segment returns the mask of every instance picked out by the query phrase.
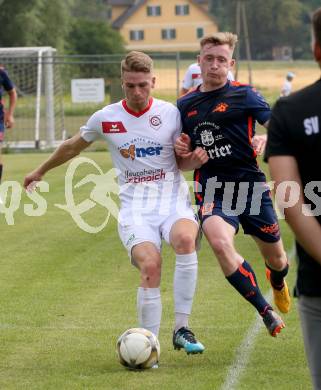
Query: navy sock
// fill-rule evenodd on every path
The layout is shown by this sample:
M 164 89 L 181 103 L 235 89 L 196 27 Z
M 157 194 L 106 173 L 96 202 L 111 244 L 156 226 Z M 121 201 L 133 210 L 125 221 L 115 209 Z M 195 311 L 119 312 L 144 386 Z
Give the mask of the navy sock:
M 3 164 L 0 164 L 0 183 L 1 181 L 3 169 Z
M 266 263 L 266 266 L 270 272 L 270 280 L 272 287 L 278 290 L 280 290 L 283 288 L 284 284 L 284 279 L 288 272 L 289 267 L 288 262 L 287 264 L 283 270 L 279 271 L 273 269 L 268 265 Z
M 256 308 L 260 315 L 263 315 L 267 310 L 272 308 L 264 298 L 258 286 L 255 274 L 249 263 L 248 264 L 245 260 L 234 273 L 226 277 L 230 284 L 248 301 Z

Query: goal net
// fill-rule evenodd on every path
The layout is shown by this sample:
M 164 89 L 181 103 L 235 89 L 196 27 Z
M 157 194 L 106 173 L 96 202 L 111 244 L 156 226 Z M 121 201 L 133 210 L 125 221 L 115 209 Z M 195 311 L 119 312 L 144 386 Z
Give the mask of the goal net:
M 56 49 L 49 47 L 29 47 L 21 48 L 17 47 L 15 48 L 0 48 L 0 63 L 7 71 L 16 88 L 18 96 L 18 100 L 15 112 L 15 124 L 13 128 L 6 131 L 5 140 L 5 146 L 16 148 L 49 148 L 53 147 L 63 139 L 65 134 L 62 85 L 60 76 L 59 67 L 55 65 L 55 59 Z M 7 103 L 8 96 L 4 93 L 5 107 Z

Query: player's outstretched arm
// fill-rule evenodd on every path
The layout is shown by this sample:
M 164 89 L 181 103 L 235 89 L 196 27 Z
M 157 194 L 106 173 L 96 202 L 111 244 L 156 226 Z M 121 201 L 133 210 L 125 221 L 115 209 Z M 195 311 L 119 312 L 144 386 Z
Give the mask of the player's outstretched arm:
M 88 147 L 91 143 L 86 141 L 81 137 L 80 132 L 71 138 L 63 142 L 53 153 L 46 161 L 33 171 L 26 176 L 24 180 L 24 188 L 32 190 L 30 186 L 32 183 L 40 181 L 45 174 L 50 170 L 54 168 L 63 164 L 79 154 L 83 150 Z

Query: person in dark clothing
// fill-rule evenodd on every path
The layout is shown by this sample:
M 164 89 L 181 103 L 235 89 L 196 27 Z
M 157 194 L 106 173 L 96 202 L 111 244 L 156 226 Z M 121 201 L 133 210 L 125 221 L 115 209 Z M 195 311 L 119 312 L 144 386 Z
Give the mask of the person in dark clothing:
M 321 225 L 320 197 L 321 193 L 321 174 L 320 170 L 321 158 L 321 106 L 320 102 L 321 90 L 321 78 L 313 84 L 287 97 L 278 100 L 273 110 L 268 130 L 268 137 L 266 155 L 269 164 L 271 175 L 276 183 L 276 200 L 284 213 L 287 222 L 295 234 L 298 263 L 298 270 L 295 294 L 298 298 L 298 304 L 304 339 L 305 348 L 313 383 L 315 390 L 321 390 Z M 313 32 L 312 48 L 315 59 L 321 68 L 321 7 L 314 12 L 312 20 Z M 281 196 L 282 192 L 286 196 Z
M 17 94 L 13 83 L 9 77 L 3 66 L 0 66 L 0 183 L 2 178 L 3 166 L 2 158 L 1 154 L 2 150 L 2 145 L 4 137 L 5 128 L 12 128 L 14 124 L 14 111 L 16 104 L 17 98 Z M 9 105 L 7 110 L 4 109 L 4 103 L 2 99 L 3 89 L 8 93 L 9 97 Z

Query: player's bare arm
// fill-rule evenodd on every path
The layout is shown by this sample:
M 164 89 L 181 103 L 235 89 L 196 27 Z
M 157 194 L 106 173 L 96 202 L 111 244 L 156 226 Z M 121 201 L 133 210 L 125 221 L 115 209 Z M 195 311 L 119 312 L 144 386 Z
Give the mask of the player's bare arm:
M 35 182 L 40 181 L 45 174 L 50 170 L 63 164 L 79 154 L 83 150 L 87 148 L 91 143 L 87 142 L 81 137 L 80 132 L 71 138 L 63 142 L 49 158 L 42 164 L 32 172 L 27 175 L 24 180 L 24 189 L 30 189 L 30 185 Z
M 299 199 L 294 206 L 288 207 L 285 199 L 276 199 L 278 205 L 284 209 L 285 216 L 288 223 L 295 234 L 298 241 L 307 252 L 317 261 L 321 264 L 321 243 L 320 239 L 321 235 L 321 227 L 315 217 L 304 215 L 301 210 L 305 208 L 303 191 L 297 163 L 294 157 L 290 156 L 271 156 L 269 159 L 269 164 L 271 176 L 276 183 L 276 188 L 281 183 L 287 181 L 293 181 L 298 183 L 301 189 Z
M 179 169 L 185 171 L 197 169 L 207 162 L 209 158 L 207 152 L 203 149 L 201 147 L 197 147 L 194 151 L 192 151 L 190 138 L 186 133 L 182 133 L 180 137 L 176 140 L 174 148 L 175 148 L 176 158 Z
M 175 151 L 176 155 L 180 157 L 184 157 L 192 151 L 190 138 L 187 134 L 183 133 L 177 139 L 174 146 Z
M 5 111 L 5 118 L 4 120 L 6 128 L 12 128 L 14 124 L 14 110 L 16 105 L 17 99 L 17 94 L 15 88 L 9 91 L 8 90 L 9 100 L 9 105 L 8 110 Z
M 267 141 L 267 134 L 261 134 L 259 135 L 255 135 L 252 140 L 252 144 L 255 151 L 257 155 L 261 155 L 264 153 Z M 263 125 L 267 130 L 269 122 L 269 121 L 266 121 Z
M 197 147 L 194 151 L 187 153 L 182 156 L 177 156 L 176 154 L 176 157 L 178 168 L 184 171 L 194 170 L 199 168 L 208 161 L 209 158 L 207 153 L 206 150 L 202 149 L 201 147 Z

